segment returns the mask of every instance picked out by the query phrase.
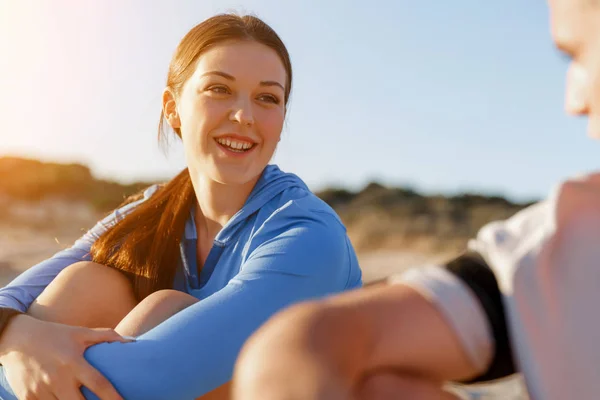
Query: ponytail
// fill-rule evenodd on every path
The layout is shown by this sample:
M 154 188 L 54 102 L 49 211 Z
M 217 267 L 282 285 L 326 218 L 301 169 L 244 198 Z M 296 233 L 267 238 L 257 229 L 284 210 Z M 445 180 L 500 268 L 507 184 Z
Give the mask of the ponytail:
M 180 262 L 180 252 L 179 247 L 195 196 L 188 169 L 186 168 L 147 200 L 142 203 L 96 240 L 91 249 L 92 261 L 120 270 L 130 278 L 136 298 L 140 301 L 150 294 L 158 290 L 172 288 L 177 266 Z

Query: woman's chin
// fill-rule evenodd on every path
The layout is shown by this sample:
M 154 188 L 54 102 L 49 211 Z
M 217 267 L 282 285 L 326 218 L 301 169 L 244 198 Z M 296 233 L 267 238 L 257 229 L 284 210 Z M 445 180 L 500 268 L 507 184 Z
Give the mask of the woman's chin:
M 241 168 L 238 166 L 221 166 L 223 167 L 214 168 L 210 176 L 211 180 L 224 185 L 237 185 L 235 186 L 250 184 L 254 185 L 262 173 L 264 167 L 258 171 L 250 170 L 247 168 Z

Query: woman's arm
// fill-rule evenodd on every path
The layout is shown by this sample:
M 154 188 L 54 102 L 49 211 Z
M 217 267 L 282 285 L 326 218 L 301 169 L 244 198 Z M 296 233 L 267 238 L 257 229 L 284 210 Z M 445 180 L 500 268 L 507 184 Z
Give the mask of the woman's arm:
M 85 384 L 104 398 L 119 398 L 115 390 L 106 379 L 89 365 L 83 358 L 84 349 L 93 344 L 113 340 L 124 341 L 121 337 L 112 330 L 97 330 L 73 327 L 37 320 L 27 315 L 10 316 L 4 313 L 11 318 L 4 318 L 0 331 L 0 359 L 2 363 L 2 383 L 0 387 L 0 398 L 15 398 L 6 378 L 4 372 L 9 371 L 11 383 L 21 397 L 33 396 L 38 397 L 53 393 L 61 397 L 68 397 L 66 393 L 77 389 L 76 381 Z M 95 240 L 140 202 L 135 202 L 118 209 L 100 222 L 70 248 L 28 270 L 0 291 L 0 306 L 5 311 L 16 310 L 24 313 L 34 301 L 65 267 L 77 262 L 90 259 L 90 249 Z M 151 187 L 145 194 L 145 199 L 154 192 Z M 65 386 L 64 382 L 73 382 Z
M 265 321 L 276 312 L 293 303 L 316 298 L 344 290 L 348 284 L 351 268 L 358 268 L 342 226 L 329 226 L 325 221 L 304 219 L 272 221 L 254 238 L 261 243 L 251 254 L 242 267 L 242 271 L 222 290 L 177 314 L 137 339 L 135 343 L 122 344 L 114 343 L 92 346 L 86 353 L 87 360 L 110 380 L 124 398 L 137 399 L 193 398 L 203 395 L 231 379 L 234 362 L 245 340 Z M 83 390 L 87 398 L 96 398 L 87 390 Z
M 90 250 L 93 244 L 104 232 L 123 218 L 129 212 L 154 193 L 154 186 L 147 190 L 143 199 L 129 204 L 116 210 L 99 222 L 83 236 L 70 248 L 60 251 L 52 257 L 30 268 L 21 274 L 5 287 L 0 289 L 0 307 L 15 309 L 25 313 L 33 302 L 61 271 L 68 266 L 79 261 L 91 261 Z

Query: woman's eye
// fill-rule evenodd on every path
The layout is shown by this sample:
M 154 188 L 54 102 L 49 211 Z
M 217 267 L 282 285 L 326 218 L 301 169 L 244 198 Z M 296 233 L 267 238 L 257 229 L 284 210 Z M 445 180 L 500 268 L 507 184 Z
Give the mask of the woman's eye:
M 226 87 L 222 86 L 212 86 L 207 89 L 208 90 L 214 93 L 221 94 L 225 94 L 229 93 L 229 91 Z
M 279 102 L 280 102 L 278 98 L 272 95 L 261 95 L 260 97 L 259 95 L 259 100 L 274 104 L 279 104 Z

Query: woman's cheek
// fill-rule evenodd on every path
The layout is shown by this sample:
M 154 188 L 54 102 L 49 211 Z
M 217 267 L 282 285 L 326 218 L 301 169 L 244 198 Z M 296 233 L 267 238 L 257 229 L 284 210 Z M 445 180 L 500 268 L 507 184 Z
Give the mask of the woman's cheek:
M 224 118 L 228 116 L 228 108 L 226 102 L 222 101 L 216 101 L 209 98 L 205 98 L 198 102 L 196 109 L 196 118 L 201 119 L 201 122 L 207 125 L 212 125 L 216 124 Z
M 283 128 L 284 118 L 284 112 L 276 112 L 272 112 L 264 118 L 263 129 L 265 136 L 268 136 L 269 140 L 273 140 L 278 141 L 281 134 Z

